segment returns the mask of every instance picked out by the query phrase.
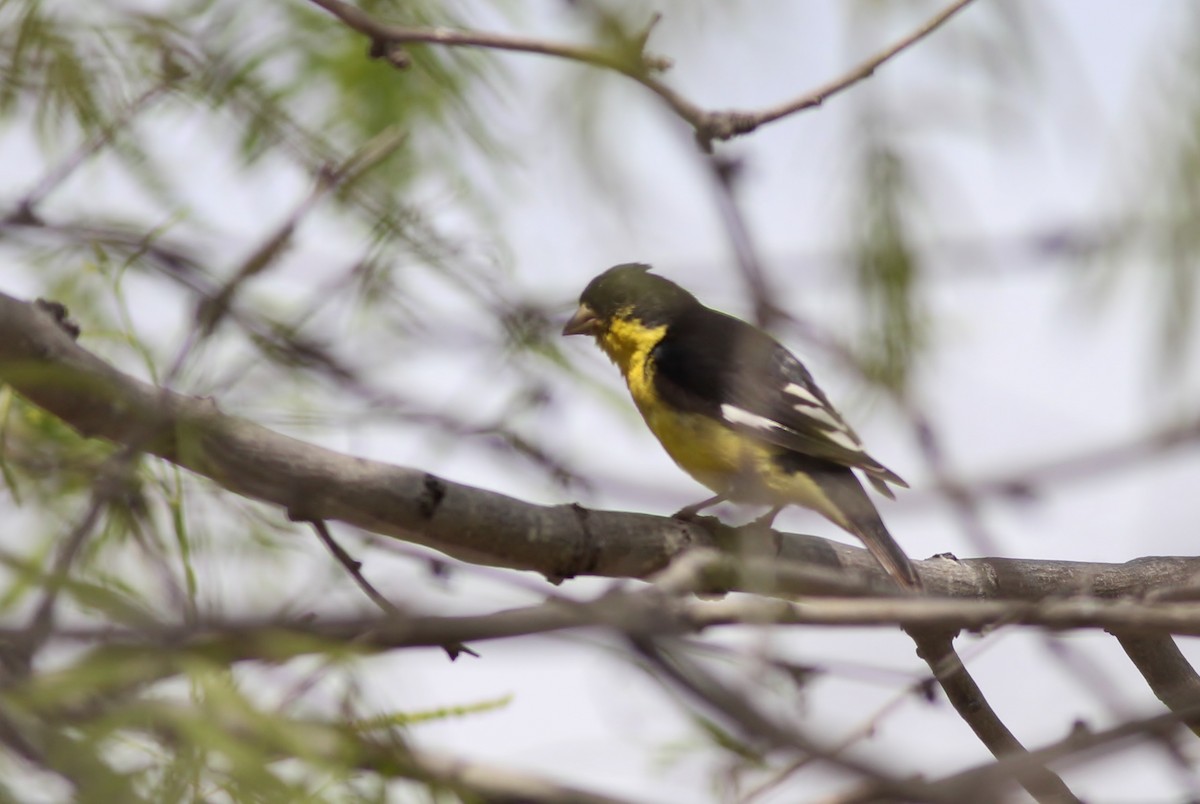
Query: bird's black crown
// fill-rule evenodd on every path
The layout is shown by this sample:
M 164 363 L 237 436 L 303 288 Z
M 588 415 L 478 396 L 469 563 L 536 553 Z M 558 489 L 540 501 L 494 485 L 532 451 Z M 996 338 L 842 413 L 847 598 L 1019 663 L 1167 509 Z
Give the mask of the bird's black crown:
M 645 325 L 652 326 L 669 321 L 680 312 L 700 303 L 695 297 L 674 282 L 650 272 L 649 264 L 629 263 L 612 267 L 592 280 L 581 294 L 580 302 L 586 305 L 599 317 L 608 321 L 618 315 L 624 315 L 641 320 Z

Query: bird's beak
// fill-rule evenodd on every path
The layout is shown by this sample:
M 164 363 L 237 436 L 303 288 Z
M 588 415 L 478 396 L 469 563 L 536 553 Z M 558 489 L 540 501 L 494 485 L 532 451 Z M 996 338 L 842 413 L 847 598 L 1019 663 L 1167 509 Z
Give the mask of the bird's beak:
M 585 304 L 581 304 L 573 316 L 567 321 L 562 331 L 563 336 L 587 334 L 594 335 L 598 333 L 600 328 L 600 320 L 594 311 Z

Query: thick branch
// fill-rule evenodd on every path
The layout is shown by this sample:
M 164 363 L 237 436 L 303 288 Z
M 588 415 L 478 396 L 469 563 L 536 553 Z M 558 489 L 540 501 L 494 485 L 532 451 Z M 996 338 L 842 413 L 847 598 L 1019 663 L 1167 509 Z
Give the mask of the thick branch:
M 468 561 L 536 571 L 557 579 L 584 573 L 623 577 L 644 575 L 663 567 L 672 555 L 693 544 L 712 544 L 704 528 L 660 517 L 589 511 L 569 505 L 547 507 L 528 505 L 500 494 L 450 483 L 430 473 L 347 456 L 293 439 L 220 411 L 213 401 L 164 391 L 122 373 L 75 344 L 53 319 L 31 305 L 0 294 L 0 377 L 34 403 L 57 416 L 83 434 L 123 444 L 152 430 L 145 449 L 249 498 L 283 506 L 297 519 L 337 520 L 432 547 Z
M 276 433 L 244 419 L 222 413 L 212 400 L 167 392 L 122 373 L 78 345 L 54 318 L 31 304 L 0 294 L 0 379 L 83 434 L 122 444 L 138 441 L 145 450 L 213 480 L 233 493 L 284 507 L 293 518 L 335 520 L 430 547 L 473 563 L 536 571 L 554 580 L 585 574 L 615 577 L 647 577 L 688 548 L 732 543 L 739 535 L 708 517 L 696 523 L 643 514 L 588 510 L 574 505 L 538 506 L 492 492 L 450 482 L 428 472 L 347 456 Z M 1145 594 L 1148 590 L 1190 586 L 1200 571 L 1199 559 L 1160 557 L 1115 564 L 1005 559 L 958 560 L 939 558 L 916 563 L 928 592 L 943 596 L 1037 600 L 1077 592 L 1103 597 Z M 732 588 L 755 585 L 765 576 L 778 593 L 828 593 L 835 584 L 827 569 L 850 570 L 860 587 L 868 578 L 878 593 L 892 588 L 864 549 L 814 537 L 788 534 L 772 573 L 755 572 L 727 578 Z

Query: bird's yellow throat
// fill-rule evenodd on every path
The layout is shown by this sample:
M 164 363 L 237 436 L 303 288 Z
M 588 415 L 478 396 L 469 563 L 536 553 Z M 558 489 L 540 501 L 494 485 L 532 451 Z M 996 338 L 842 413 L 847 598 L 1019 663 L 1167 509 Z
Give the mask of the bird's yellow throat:
M 636 377 L 640 382 L 644 375 L 645 362 L 649 353 L 663 337 L 667 329 L 665 325 L 651 328 L 644 325 L 640 320 L 624 317 L 622 310 L 596 338 L 601 348 L 618 367 L 632 386 Z

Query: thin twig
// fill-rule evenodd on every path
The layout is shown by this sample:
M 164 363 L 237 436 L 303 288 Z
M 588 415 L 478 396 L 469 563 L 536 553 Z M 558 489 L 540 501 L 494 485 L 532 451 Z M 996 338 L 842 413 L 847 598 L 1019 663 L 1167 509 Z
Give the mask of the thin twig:
M 186 646 L 195 639 L 211 645 L 224 638 L 232 648 L 254 650 L 266 632 L 287 631 L 329 639 L 356 640 L 369 631 L 371 637 L 361 643 L 376 650 L 436 646 L 448 641 L 482 641 L 602 626 L 628 633 L 662 636 L 692 635 L 715 627 L 776 625 L 851 628 L 903 627 L 916 630 L 943 629 L 982 631 L 1021 626 L 1058 630 L 1089 629 L 1136 632 L 1157 631 L 1200 636 L 1200 606 L 1189 604 L 1151 604 L 1081 598 L 1035 602 L 911 598 L 770 600 L 741 596 L 720 601 L 685 599 L 671 601 L 656 585 L 631 592 L 609 592 L 587 602 L 557 600 L 488 614 L 447 616 L 408 613 L 400 619 L 391 614 L 314 621 L 234 619 L 212 619 L 177 625 L 146 624 L 136 628 L 72 627 L 54 629 L 50 636 L 58 640 L 119 646 Z M 23 630 L 0 628 L 0 642 L 18 639 Z
M 1080 723 L 1063 739 L 1042 748 L 1012 756 L 929 783 L 932 790 L 941 789 L 959 801 L 973 797 L 974 791 L 991 788 L 1017 778 L 1029 771 L 1053 762 L 1061 763 L 1069 758 L 1086 759 L 1085 754 L 1095 754 L 1113 750 L 1123 743 L 1153 735 L 1161 739 L 1171 739 L 1178 730 L 1182 721 L 1200 716 L 1200 707 L 1192 707 L 1185 710 L 1153 716 L 1124 723 L 1103 731 L 1093 732 Z M 844 801 L 866 802 L 878 800 L 868 795 L 844 799 Z
M 1200 708 L 1200 677 L 1169 634 L 1145 629 L 1113 629 L 1113 633 L 1128 656 L 1161 702 L 1175 713 L 1194 712 Z M 1200 718 L 1188 717 L 1182 722 L 1200 737 Z
M 929 495 L 955 495 L 967 493 L 973 496 L 996 496 L 1024 499 L 1036 499 L 1039 485 L 1049 482 L 1071 482 L 1125 468 L 1144 460 L 1157 458 L 1168 451 L 1200 442 L 1200 418 L 1166 424 L 1146 433 L 1127 438 L 1121 441 L 1087 450 L 1066 458 L 1058 458 L 1010 471 L 973 479 L 953 480 L 943 477 L 927 488 L 906 496 L 906 500 L 928 499 Z
M 319 519 L 308 520 L 313 527 L 321 541 L 351 576 L 360 588 L 384 613 L 392 617 L 406 617 L 406 613 L 390 601 L 367 580 L 361 571 L 362 563 L 349 555 L 333 537 L 326 523 Z M 460 654 L 465 653 L 478 658 L 479 654 L 460 642 L 451 641 L 440 645 L 452 661 Z
M 924 629 L 906 629 L 917 645 L 917 653 L 929 666 L 939 684 L 956 711 L 988 749 L 999 759 L 1016 756 L 1027 757 L 1028 752 L 997 715 L 953 648 L 954 632 Z M 1078 800 L 1058 776 L 1043 765 L 1028 761 L 1017 776 L 1018 782 L 1041 804 L 1064 802 L 1078 804 Z
M 829 749 L 810 737 L 758 710 L 745 696 L 731 689 L 696 662 L 688 660 L 677 651 L 668 650 L 654 640 L 641 636 L 630 638 L 632 648 L 662 675 L 701 703 L 722 715 L 735 725 L 747 740 L 773 748 L 788 748 L 820 759 L 862 777 L 875 780 L 877 785 L 898 793 L 911 795 L 923 785 L 904 781 L 880 768 Z
M 755 322 L 759 327 L 768 328 L 782 315 L 780 309 L 773 301 L 775 296 L 770 287 L 746 220 L 736 196 L 736 185 L 741 169 L 741 163 L 714 155 L 708 155 L 705 160 L 715 187 L 715 198 L 717 209 L 729 238 L 741 276 L 749 292 L 753 306 Z
M 372 39 L 372 55 L 386 58 L 398 67 L 407 67 L 407 60 L 398 56 L 395 50 L 408 43 L 424 43 L 455 47 L 473 47 L 547 55 L 614 71 L 631 78 L 656 95 L 693 128 L 697 142 L 704 151 L 711 151 L 713 140 L 725 140 L 751 132 L 760 126 L 822 104 L 828 99 L 872 75 L 878 68 L 929 35 L 969 4 L 972 0 L 958 0 L 935 15 L 912 33 L 823 85 L 790 101 L 758 111 L 706 111 L 671 88 L 653 75 L 668 67 L 668 61 L 645 54 L 645 33 L 631 39 L 626 49 L 604 49 L 501 34 L 393 25 L 382 22 L 342 0 L 308 0 L 336 17 L 346 26 Z
M 640 69 L 665 69 L 669 63 L 659 59 L 650 59 L 640 63 L 626 54 L 585 46 L 554 42 L 537 38 L 483 32 L 396 25 L 381 22 L 355 6 L 338 0 L 309 0 L 314 4 L 324 9 L 351 28 L 382 44 L 401 45 L 416 43 L 434 44 L 452 47 L 473 47 L 545 55 L 605 68 L 624 73 L 636 72 Z M 388 54 L 376 53 L 381 57 Z
M 279 257 L 290 242 L 301 221 L 330 193 L 344 183 L 351 181 L 394 153 L 405 142 L 405 135 L 397 128 L 387 128 L 370 140 L 340 164 L 320 170 L 310 191 L 257 247 L 240 264 L 229 279 L 212 297 L 203 299 L 197 307 L 196 317 L 198 337 L 201 341 L 213 332 L 232 304 L 235 293 L 249 279 L 261 273 Z M 186 348 L 174 362 L 177 366 L 187 353 Z
M 383 595 L 366 579 L 361 570 L 362 563 L 349 555 L 332 536 L 326 523 L 322 520 L 308 520 L 322 542 L 330 552 L 347 571 L 365 594 L 386 614 L 397 617 L 402 617 L 406 614 Z
M 53 167 L 16 203 L 15 208 L 7 220 L 31 223 L 39 220 L 35 210 L 47 196 L 63 183 L 85 162 L 113 140 L 118 133 L 130 124 L 133 119 L 153 102 L 166 93 L 175 82 L 175 77 L 170 77 L 146 90 L 113 119 L 80 144 L 78 148 Z
M 47 641 L 53 628 L 54 616 L 59 597 L 69 578 L 70 571 L 88 537 L 92 534 L 101 515 L 110 503 L 125 490 L 131 468 L 137 456 L 141 454 L 139 440 L 124 446 L 104 462 L 97 471 L 97 478 L 93 486 L 86 511 L 60 545 L 51 574 L 47 578 L 42 596 L 21 636 L 12 640 L 10 644 L 18 646 L 26 665 Z
M 754 113 L 756 127 L 809 108 L 820 105 L 830 98 L 874 74 L 877 69 L 932 33 L 969 4 L 973 0 L 957 0 L 933 16 L 924 24 L 889 47 L 868 58 L 844 74 L 794 100 Z

